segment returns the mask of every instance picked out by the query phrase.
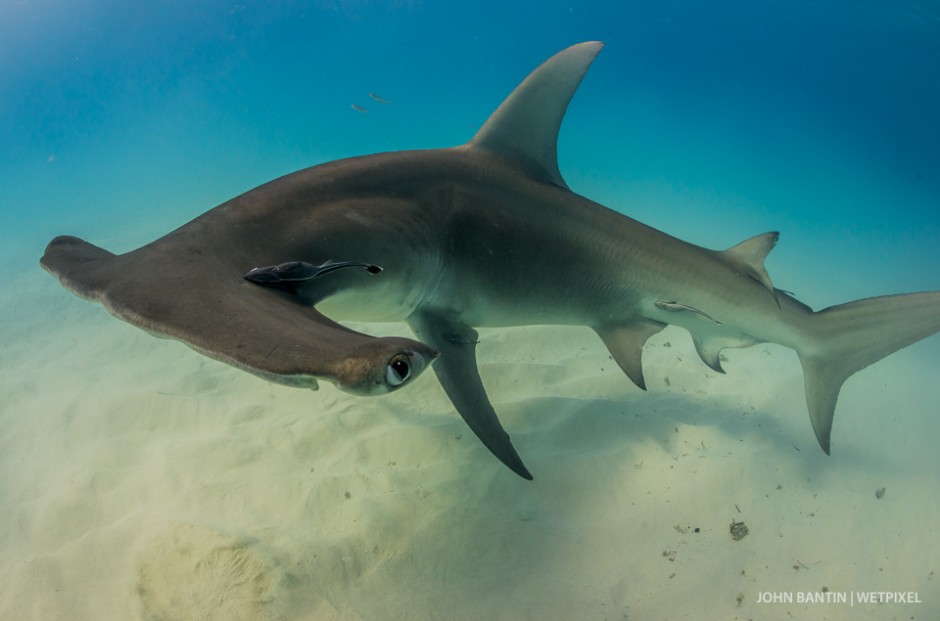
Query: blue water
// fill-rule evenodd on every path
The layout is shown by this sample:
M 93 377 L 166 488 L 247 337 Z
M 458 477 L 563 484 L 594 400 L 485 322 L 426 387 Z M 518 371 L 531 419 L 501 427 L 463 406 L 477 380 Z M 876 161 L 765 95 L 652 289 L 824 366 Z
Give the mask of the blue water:
M 62 231 L 93 236 L 110 222 L 165 211 L 168 227 L 274 176 L 328 159 L 384 150 L 447 146 L 464 142 L 519 79 L 548 55 L 574 42 L 596 38 L 608 43 L 575 99 L 563 130 L 559 152 L 562 170 L 573 189 L 661 228 L 705 245 L 726 246 L 761 230 L 781 229 L 781 249 L 799 249 L 812 233 L 828 238 L 835 272 L 852 279 L 847 253 L 879 254 L 876 279 L 903 289 L 932 288 L 940 281 L 936 245 L 940 223 L 940 23 L 931 3 L 817 2 L 522 2 L 509 5 L 493 2 L 63 2 L 33 0 L 0 4 L 0 176 L 5 232 L 37 242 Z M 650 198 L 665 188 L 678 199 L 667 210 Z M 385 107 L 367 98 L 372 91 L 393 102 Z M 369 108 L 367 115 L 351 110 L 351 103 Z
M 816 308 L 874 295 L 940 289 L 940 4 L 920 1 L 649 0 L 640 2 L 319 0 L 313 2 L 0 0 L 0 256 L 8 279 L 0 287 L 27 282 L 47 283 L 41 292 L 52 297 L 57 285 L 37 265 L 47 240 L 58 234 L 73 234 L 116 251 L 126 251 L 275 176 L 340 157 L 412 148 L 446 147 L 466 142 L 501 100 L 541 60 L 577 41 L 601 40 L 606 44 L 571 105 L 560 135 L 560 169 L 573 190 L 692 243 L 723 249 L 762 231 L 781 230 L 781 241 L 766 263 L 775 283 Z M 940 336 L 916 345 L 919 358 L 940 368 Z M 29 349 L 8 344 L 33 333 L 14 330 L 0 345 L 0 357 Z M 5 309 L 5 325 L 31 325 L 25 311 Z M 936 475 L 925 478 L 925 496 L 940 489 Z M 24 300 L 44 285 L 18 296 L 8 289 L 4 300 Z M 55 304 L 86 304 L 62 292 Z M 906 584 L 848 585 L 848 587 L 907 588 Z M 912 502 L 901 513 L 920 514 L 919 504 Z M 885 387 L 885 390 L 916 391 L 917 386 Z

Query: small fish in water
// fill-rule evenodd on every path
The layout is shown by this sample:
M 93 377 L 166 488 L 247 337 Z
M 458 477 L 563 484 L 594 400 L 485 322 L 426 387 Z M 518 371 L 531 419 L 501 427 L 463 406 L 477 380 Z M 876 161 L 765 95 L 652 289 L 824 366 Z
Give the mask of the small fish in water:
M 351 109 L 358 112 L 363 113 L 368 113 L 367 109 L 359 105 L 355 104 L 351 104 Z
M 381 104 L 387 105 L 391 103 L 390 101 L 382 97 L 375 93 L 371 92 L 368 95 L 371 99 Z

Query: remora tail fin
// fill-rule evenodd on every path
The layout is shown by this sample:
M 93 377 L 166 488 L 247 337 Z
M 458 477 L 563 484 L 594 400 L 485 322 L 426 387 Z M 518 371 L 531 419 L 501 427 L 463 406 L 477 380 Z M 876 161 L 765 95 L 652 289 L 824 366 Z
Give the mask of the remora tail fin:
M 853 374 L 896 351 L 940 331 L 940 292 L 927 292 L 865 299 L 825 309 L 813 314 L 811 327 L 816 346 L 807 347 L 798 352 L 803 367 L 807 403 L 812 424 L 819 444 L 826 453 L 830 454 L 830 436 L 835 406 L 843 382 Z

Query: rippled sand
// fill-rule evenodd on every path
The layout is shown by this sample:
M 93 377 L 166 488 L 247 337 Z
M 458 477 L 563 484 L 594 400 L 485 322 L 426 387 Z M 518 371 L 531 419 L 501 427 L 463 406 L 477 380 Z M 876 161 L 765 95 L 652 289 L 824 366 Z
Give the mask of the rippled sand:
M 1 289 L 4 328 L 0 361 L 0 618 L 127 620 L 516 619 L 929 618 L 940 612 L 936 549 L 940 549 L 940 483 L 935 445 L 940 433 L 937 345 L 931 342 L 903 351 L 848 381 L 836 415 L 832 458 L 818 450 L 805 412 L 799 363 L 791 351 L 766 345 L 728 353 L 723 377 L 700 363 L 685 332 L 669 329 L 651 340 L 645 355 L 649 393 L 633 388 L 589 330 L 538 327 L 483 331 L 480 352 L 483 381 L 535 480 L 527 483 L 500 465 L 463 425 L 430 372 L 401 392 L 378 398 L 351 397 L 326 385 L 318 392 L 276 386 L 200 356 L 179 343 L 152 338 L 67 293 L 23 255 Z M 841 604 L 755 604 L 759 593 L 823 590 L 917 590 L 924 604 L 854 608 Z M 745 521 L 750 533 L 738 542 L 728 533 L 732 521 Z M 385 333 L 406 328 L 381 325 L 367 328 Z

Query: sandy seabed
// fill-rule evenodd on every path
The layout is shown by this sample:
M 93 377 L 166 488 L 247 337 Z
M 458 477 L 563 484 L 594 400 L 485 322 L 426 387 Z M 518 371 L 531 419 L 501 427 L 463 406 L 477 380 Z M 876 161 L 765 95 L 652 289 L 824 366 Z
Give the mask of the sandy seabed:
M 535 327 L 482 331 L 481 372 L 493 401 L 536 481 L 520 480 L 495 460 L 458 418 L 430 371 L 405 390 L 380 398 L 353 397 L 326 385 L 317 392 L 274 385 L 205 358 L 176 342 L 155 339 L 65 292 L 34 263 L 7 273 L 0 295 L 4 317 L 0 361 L 0 617 L 4 620 L 212 620 L 559 619 L 936 619 L 940 613 L 940 462 L 935 446 L 940 435 L 940 345 L 927 341 L 868 368 L 846 383 L 837 412 L 831 458 L 818 449 L 805 411 L 800 367 L 794 352 L 770 344 L 727 353 L 726 376 L 715 374 L 699 362 L 687 333 L 671 328 L 651 339 L 644 355 L 649 392 L 633 388 L 589 329 Z M 798 592 L 916 591 L 921 604 L 795 603 Z M 791 594 L 794 603 L 755 603 L 761 593 Z M 732 521 L 743 521 L 750 532 L 737 542 L 728 531 Z M 407 334 L 403 325 L 372 325 L 371 332 Z

